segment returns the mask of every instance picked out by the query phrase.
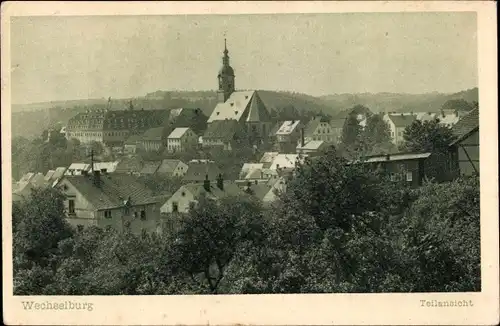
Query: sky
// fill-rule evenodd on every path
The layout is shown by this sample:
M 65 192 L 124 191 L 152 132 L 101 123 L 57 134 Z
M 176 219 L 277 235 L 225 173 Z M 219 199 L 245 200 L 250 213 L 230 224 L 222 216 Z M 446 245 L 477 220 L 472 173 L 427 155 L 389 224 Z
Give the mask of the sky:
M 477 87 L 477 19 L 475 13 L 428 13 L 343 13 L 321 14 L 231 15 L 115 16 L 47 17 L 14 17 L 11 21 L 11 58 L 12 102 L 17 104 L 61 100 L 109 97 L 118 98 L 129 98 L 160 90 L 216 90 L 218 73 L 226 36 L 231 64 L 235 71 L 237 89 L 257 89 L 294 91 L 316 96 L 342 93 L 387 92 L 410 93 L 442 92 L 449 93 Z

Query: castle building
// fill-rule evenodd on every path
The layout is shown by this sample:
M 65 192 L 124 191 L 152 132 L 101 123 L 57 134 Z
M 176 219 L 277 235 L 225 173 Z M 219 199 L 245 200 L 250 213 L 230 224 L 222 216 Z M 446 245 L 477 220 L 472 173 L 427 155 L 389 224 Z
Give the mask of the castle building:
M 162 126 L 165 119 L 169 113 L 162 110 L 114 110 L 100 109 L 98 110 L 86 110 L 88 112 L 80 113 L 70 119 L 66 127 L 66 139 L 76 138 L 82 143 L 89 143 L 94 141 L 104 143 L 110 145 L 122 145 L 130 136 L 143 134 L 147 130 L 153 128 Z
M 267 140 L 271 126 L 271 120 L 269 112 L 256 90 L 250 91 L 235 91 L 235 76 L 233 68 L 230 65 L 226 41 L 222 59 L 222 66 L 218 74 L 218 85 L 217 98 L 218 102 L 212 113 L 207 121 L 209 125 L 216 121 L 236 120 L 246 132 L 251 143 L 258 144 L 268 141 Z

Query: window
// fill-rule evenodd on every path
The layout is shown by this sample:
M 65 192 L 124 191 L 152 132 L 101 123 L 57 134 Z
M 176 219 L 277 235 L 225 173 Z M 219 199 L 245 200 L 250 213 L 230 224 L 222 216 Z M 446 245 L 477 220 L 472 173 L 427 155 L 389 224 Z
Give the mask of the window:
M 134 212 L 134 218 L 137 218 L 138 216 L 138 212 Z
M 176 202 L 172 202 L 172 212 L 178 212 L 178 203 Z
M 69 207 L 69 214 L 75 214 L 75 201 L 71 199 L 69 201 L 68 207 L 69 205 L 68 209 Z
M 146 214 L 145 210 L 141 210 L 140 214 L 141 216 L 141 220 L 144 220 L 142 221 L 146 220 Z
M 398 133 L 399 138 L 400 137 L 402 136 L 402 132 L 400 130 Z
M 124 210 L 124 214 L 126 215 L 130 215 L 130 208 L 129 207 L 125 207 Z
M 185 192 L 183 192 L 180 194 L 184 197 L 185 196 Z
M 219 115 L 219 112 L 216 112 L 216 115 Z
M 414 172 L 410 171 L 406 173 L 406 181 L 411 182 L 413 179 L 413 173 Z
M 110 218 L 112 217 L 111 212 L 112 211 L 107 210 L 105 211 L 104 212 L 104 217 L 106 218 Z
M 77 226 L 77 230 L 78 232 L 82 232 L 84 227 L 82 224 L 78 224 Z
M 391 173 L 390 176 L 390 180 L 392 181 L 396 181 L 397 178 L 395 173 Z

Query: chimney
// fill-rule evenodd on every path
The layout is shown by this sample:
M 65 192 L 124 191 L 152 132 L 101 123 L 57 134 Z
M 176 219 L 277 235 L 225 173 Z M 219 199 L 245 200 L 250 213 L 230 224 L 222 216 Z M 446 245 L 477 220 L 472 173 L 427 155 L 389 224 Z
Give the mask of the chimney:
M 205 191 L 210 192 L 210 182 L 208 178 L 208 174 L 206 174 L 206 175 L 203 186 L 205 190 Z
M 101 171 L 98 170 L 94 171 L 94 184 L 96 187 L 100 187 L 101 185 L 100 172 Z
M 301 147 L 304 147 L 305 145 L 304 129 L 305 128 L 301 128 Z
M 224 181 L 222 175 L 223 174 L 219 174 L 217 178 L 217 186 L 220 190 L 224 190 Z

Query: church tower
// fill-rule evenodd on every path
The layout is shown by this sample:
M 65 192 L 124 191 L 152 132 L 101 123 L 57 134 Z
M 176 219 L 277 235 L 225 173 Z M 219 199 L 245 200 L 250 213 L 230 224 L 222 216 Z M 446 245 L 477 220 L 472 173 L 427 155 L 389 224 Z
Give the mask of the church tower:
M 218 83 L 219 87 L 218 88 L 217 97 L 218 103 L 224 103 L 230 96 L 234 92 L 235 88 L 235 77 L 233 68 L 230 66 L 228 52 L 226 43 L 226 39 L 224 39 L 224 46 L 225 44 L 222 61 L 222 66 L 218 74 Z

